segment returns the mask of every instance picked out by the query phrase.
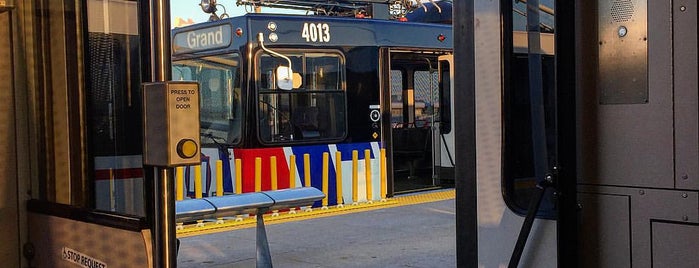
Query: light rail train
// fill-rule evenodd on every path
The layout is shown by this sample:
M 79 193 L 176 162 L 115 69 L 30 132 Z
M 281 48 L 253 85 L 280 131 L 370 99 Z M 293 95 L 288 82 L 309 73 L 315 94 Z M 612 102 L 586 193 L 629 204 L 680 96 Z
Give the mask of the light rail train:
M 232 193 L 235 184 L 234 159 L 242 159 L 244 192 L 253 191 L 252 158 L 261 157 L 266 171 L 269 156 L 277 156 L 277 171 L 289 171 L 289 155 L 296 155 L 297 186 L 303 185 L 303 154 L 310 153 L 312 173 L 318 173 L 320 153 L 340 151 L 345 166 L 353 150 L 369 150 L 372 159 L 385 147 L 389 195 L 455 183 L 456 193 L 456 255 L 458 267 L 694 267 L 698 263 L 699 213 L 698 7 L 694 0 L 537 0 L 459 1 L 435 8 L 430 4 L 405 1 L 277 1 L 264 3 L 307 8 L 309 16 L 254 14 L 217 20 L 165 32 L 166 50 L 153 49 L 159 25 L 166 21 L 167 0 L 17 0 L 0 2 L 0 73 L 0 122 L 6 130 L 0 134 L 0 226 L 5 240 L 0 245 L 0 267 L 152 267 L 161 265 L 161 250 L 155 169 L 143 165 L 142 83 L 156 80 L 158 70 L 166 70 L 171 79 L 198 81 L 201 101 L 201 148 L 204 178 L 214 181 L 213 162 L 224 160 L 224 192 Z M 379 177 L 378 160 L 371 160 L 372 177 Z M 262 188 L 270 189 L 269 176 L 263 172 Z M 241 5 L 262 6 L 262 2 L 240 0 Z M 161 64 L 162 54 L 172 55 L 172 63 Z M 287 174 L 280 174 L 279 188 L 286 187 Z M 211 196 L 216 190 L 213 182 L 203 194 Z M 319 186 L 319 178 L 313 175 L 311 185 Z M 212 1 L 202 1 L 201 6 L 210 9 Z M 425 9 L 423 18 L 413 16 Z
M 173 80 L 194 80 L 200 83 L 202 103 L 202 141 L 206 157 L 212 161 L 222 159 L 226 168 L 226 191 L 231 193 L 235 174 L 231 159 L 242 159 L 243 192 L 254 191 L 254 158 L 263 158 L 262 188 L 270 189 L 269 157 L 276 156 L 280 189 L 288 186 L 289 156 L 296 154 L 298 186 L 305 175 L 302 155 L 310 154 L 312 185 L 320 189 L 321 155 L 325 152 L 331 153 L 333 163 L 341 160 L 346 167 L 343 178 L 351 178 L 352 150 L 360 152 L 360 162 L 364 157 L 364 149 L 371 152 L 373 177 L 379 178 L 379 148 L 387 148 L 389 177 L 389 195 L 398 192 L 436 186 L 443 180 L 453 181 L 453 157 L 448 147 L 453 147 L 452 125 L 450 115 L 441 107 L 452 107 L 450 91 L 440 88 L 438 64 L 442 64 L 448 76 L 448 61 L 439 61 L 450 57 L 451 43 L 451 27 L 446 25 L 347 18 L 268 15 L 249 14 L 243 17 L 226 19 L 173 30 Z M 279 82 L 285 79 L 277 69 L 281 66 L 291 69 L 294 85 L 282 89 Z M 334 193 L 335 171 L 330 169 L 330 192 Z M 333 159 L 338 150 L 343 160 Z M 349 181 L 342 189 L 351 189 Z M 380 189 L 376 179 L 374 189 Z M 330 200 L 337 199 L 330 193 Z

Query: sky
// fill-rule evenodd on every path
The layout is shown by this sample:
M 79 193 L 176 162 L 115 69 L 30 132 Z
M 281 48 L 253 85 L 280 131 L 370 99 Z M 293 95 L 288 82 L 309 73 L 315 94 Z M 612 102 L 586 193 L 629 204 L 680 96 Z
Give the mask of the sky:
M 186 21 L 191 18 L 193 23 L 199 23 L 208 21 L 210 15 L 202 11 L 199 5 L 200 0 L 175 0 L 170 1 L 171 19 L 171 24 L 173 28 L 175 27 L 177 18 L 181 18 Z M 240 16 L 246 14 L 245 6 L 236 6 L 236 0 L 218 0 L 218 11 L 215 13 L 220 16 L 224 12 L 224 7 L 227 14 L 231 17 Z M 300 13 L 300 11 L 284 10 L 277 10 L 270 8 L 262 8 L 262 12 L 287 13 Z M 247 10 L 251 10 L 249 6 Z M 303 15 L 305 12 L 301 12 Z

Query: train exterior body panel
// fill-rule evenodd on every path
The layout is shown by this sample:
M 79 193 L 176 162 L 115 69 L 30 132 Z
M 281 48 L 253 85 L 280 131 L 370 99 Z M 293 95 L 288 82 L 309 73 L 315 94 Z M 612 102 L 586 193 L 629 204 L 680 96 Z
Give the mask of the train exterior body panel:
M 312 186 L 320 185 L 320 175 L 321 153 L 337 148 L 355 147 L 390 148 L 392 137 L 388 123 L 391 118 L 379 114 L 387 112 L 386 97 L 384 82 L 388 73 L 382 59 L 388 56 L 381 48 L 407 49 L 417 51 L 428 51 L 434 55 L 448 54 L 452 44 L 451 26 L 445 25 L 345 18 L 255 14 L 173 29 L 173 79 L 205 79 L 191 76 L 192 71 L 183 70 L 204 59 L 212 59 L 221 55 L 231 55 L 238 73 L 230 76 L 240 88 L 238 95 L 241 109 L 235 112 L 239 136 L 226 146 L 233 149 L 228 161 L 224 160 L 225 171 L 231 171 L 231 176 L 225 176 L 224 191 L 231 192 L 235 185 L 234 158 L 241 158 L 243 165 L 242 192 L 254 191 L 254 158 L 262 157 L 262 189 L 269 189 L 269 157 L 274 155 L 277 159 L 279 180 L 285 180 L 278 187 L 288 186 L 288 155 L 280 152 L 285 151 L 298 152 L 304 148 L 311 148 Z M 343 92 L 344 100 L 335 101 L 336 108 L 311 114 L 311 118 L 335 111 L 341 130 L 332 138 L 300 139 L 298 137 L 317 137 L 319 128 L 314 121 L 310 131 L 296 129 L 293 133 L 283 134 L 277 129 L 262 129 L 260 118 L 279 117 L 300 125 L 293 107 L 280 104 L 278 99 L 268 101 L 262 87 L 270 77 L 260 69 L 267 56 L 260 44 L 261 35 L 265 47 L 284 54 L 327 55 L 336 55 L 342 67 L 337 88 Z M 303 155 L 297 155 L 298 181 L 303 179 Z M 221 146 L 203 136 L 204 150 Z M 334 170 L 330 167 L 330 194 L 334 196 Z M 378 186 L 380 174 L 377 167 L 370 171 L 375 179 L 372 184 Z M 307 68 L 308 62 L 294 61 L 294 72 L 301 68 Z M 206 176 L 204 195 L 214 192 L 209 186 L 212 182 Z M 311 77 L 306 74 L 302 87 L 309 89 Z M 372 161 L 378 165 L 378 152 L 372 150 Z M 272 112 L 254 109 L 259 105 L 267 106 Z M 325 98 L 314 94 L 309 101 L 314 102 Z M 351 178 L 349 173 L 343 176 L 343 183 L 349 183 Z M 351 151 L 342 151 L 343 158 L 351 157 Z M 427 134 L 419 144 L 429 143 Z M 203 88 L 209 85 L 205 80 L 199 80 Z M 269 132 L 278 133 L 269 138 L 264 137 Z M 203 154 L 210 157 L 218 154 L 212 152 Z M 373 195 L 374 200 L 381 197 L 378 193 Z M 416 59 L 421 64 L 425 65 L 424 59 Z M 436 64 L 438 57 L 430 56 Z M 372 119 L 372 113 L 376 113 L 378 117 Z M 442 153 L 434 153 L 440 159 Z M 352 187 L 343 187 L 345 192 Z M 364 157 L 360 150 L 360 160 Z
M 243 149 L 229 149 L 230 156 L 220 154 L 220 150 L 213 148 L 206 148 L 202 149 L 203 159 L 201 167 L 202 189 L 202 196 L 215 196 L 217 191 L 215 161 L 222 160 L 223 192 L 228 195 L 236 192 L 236 168 L 234 159 L 240 159 L 242 164 L 240 168 L 242 176 L 241 181 L 242 193 L 255 192 L 256 169 L 255 164 L 256 158 L 260 158 L 260 190 L 265 191 L 272 190 L 271 157 L 276 158 L 276 183 L 277 189 L 285 189 L 290 187 L 290 172 L 294 173 L 294 187 L 306 187 L 305 180 L 304 155 L 309 154 L 311 187 L 322 189 L 323 159 L 323 153 L 328 153 L 328 195 L 329 205 L 338 205 L 337 190 L 337 166 L 336 151 L 341 153 L 340 165 L 342 197 L 341 204 L 350 204 L 354 201 L 361 202 L 367 201 L 366 187 L 367 177 L 375 178 L 371 181 L 372 197 L 377 200 L 380 198 L 380 162 L 378 158 L 380 154 L 380 145 L 376 142 L 368 143 L 351 143 L 312 145 Z M 196 194 L 194 180 L 196 175 L 193 166 L 187 166 L 184 170 L 184 182 L 186 195 L 193 199 Z M 352 151 L 358 151 L 357 174 L 358 200 L 352 200 L 352 182 L 353 170 Z M 369 165 L 369 174 L 367 174 L 365 150 L 369 150 L 370 154 Z M 291 171 L 290 156 L 295 155 L 295 168 Z
M 266 39 L 269 33 L 275 32 L 279 40 L 267 44 L 298 46 L 335 47 L 360 47 L 364 46 L 381 47 L 406 47 L 452 49 L 452 34 L 450 25 L 445 25 L 426 23 L 411 23 L 381 20 L 307 16 L 257 14 L 248 14 L 244 16 L 231 18 L 173 29 L 173 56 L 178 57 L 187 57 L 186 55 L 202 55 L 237 50 L 241 50 L 249 43 L 253 45 L 257 43 L 257 33 L 264 33 Z M 237 28 L 241 28 L 241 36 L 236 35 Z M 277 26 L 271 26 L 276 30 L 270 30 L 270 22 Z M 444 39 L 439 39 L 440 34 L 444 35 Z M 210 45 L 201 45 L 203 42 Z M 227 34 L 227 30 L 233 31 Z

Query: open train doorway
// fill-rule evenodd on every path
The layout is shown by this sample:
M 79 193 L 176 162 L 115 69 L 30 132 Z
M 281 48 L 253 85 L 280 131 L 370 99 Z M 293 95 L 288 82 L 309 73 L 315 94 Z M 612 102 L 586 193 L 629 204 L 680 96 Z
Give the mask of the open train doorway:
M 446 137 L 451 128 L 451 95 L 448 63 L 440 67 L 440 60 L 447 55 L 443 52 L 403 49 L 393 49 L 388 52 L 389 66 L 388 71 L 390 94 L 390 108 L 391 140 L 394 192 L 401 193 L 438 188 L 447 185 L 453 184 L 453 160 L 441 161 L 447 159 L 454 159 L 448 147 L 454 145 Z M 440 74 L 440 70 L 446 70 L 446 76 Z

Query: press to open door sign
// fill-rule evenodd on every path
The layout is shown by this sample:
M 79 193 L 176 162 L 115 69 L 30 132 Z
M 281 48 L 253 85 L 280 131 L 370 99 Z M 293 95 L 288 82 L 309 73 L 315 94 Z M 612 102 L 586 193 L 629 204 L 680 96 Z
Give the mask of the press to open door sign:
M 103 262 L 92 257 L 86 255 L 73 249 L 66 247 L 62 247 L 62 259 L 69 262 L 76 264 L 81 267 L 86 268 L 107 268 L 107 264 Z

